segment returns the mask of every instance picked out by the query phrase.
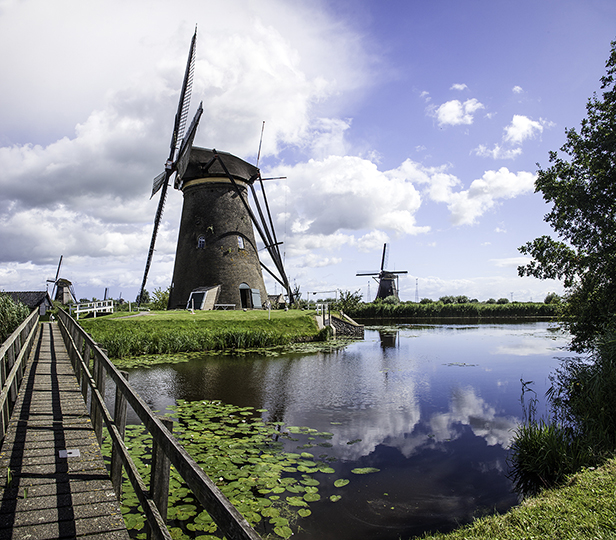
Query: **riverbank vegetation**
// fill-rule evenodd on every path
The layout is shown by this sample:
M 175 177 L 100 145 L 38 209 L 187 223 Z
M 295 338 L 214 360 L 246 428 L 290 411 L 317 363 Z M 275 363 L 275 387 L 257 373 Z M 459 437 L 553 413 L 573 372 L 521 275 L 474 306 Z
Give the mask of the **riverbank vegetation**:
M 141 312 L 137 314 L 125 313 L 79 321 L 83 327 L 108 353 L 109 357 L 118 359 L 143 355 L 171 354 L 185 352 L 267 348 L 288 345 L 293 342 L 325 340 L 328 334 L 318 329 L 314 312 L 293 310 L 285 311 L 273 311 L 255 310 L 251 311 L 197 311 L 193 314 L 188 311 Z
M 513 318 L 554 318 L 558 313 L 558 303 L 509 302 L 493 303 L 472 301 L 464 302 L 446 302 L 442 300 L 416 303 L 410 302 L 391 303 L 384 301 L 368 303 L 359 303 L 344 312 L 358 320 L 379 318 L 388 319 L 437 319 L 450 318 L 479 320 Z

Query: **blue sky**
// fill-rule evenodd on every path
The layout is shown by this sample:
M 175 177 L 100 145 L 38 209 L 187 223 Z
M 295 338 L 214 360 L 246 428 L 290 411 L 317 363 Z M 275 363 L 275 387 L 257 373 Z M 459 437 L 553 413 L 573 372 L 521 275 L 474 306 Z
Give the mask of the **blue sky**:
M 402 299 L 437 298 L 444 295 L 542 300 L 549 291 L 562 292 L 561 284 L 517 277 L 516 266 L 524 262 L 516 248 L 549 230 L 542 217 L 548 209 L 532 187 L 538 164 L 548 166 L 548 152 L 563 146 L 566 128 L 579 127 L 588 98 L 599 89 L 616 23 L 616 4 L 611 1 L 466 1 L 338 0 L 334 1 L 228 0 L 224 5 L 207 0 L 79 2 L 75 0 L 0 0 L 0 168 L 0 290 L 37 290 L 53 277 L 60 254 L 64 256 L 62 276 L 72 280 L 79 297 L 101 297 L 106 286 L 114 297 L 134 298 L 140 285 L 157 201 L 148 199 L 152 181 L 164 163 L 188 47 L 196 23 L 199 29 L 192 109 L 203 99 L 204 112 L 195 144 L 225 150 L 255 163 L 262 121 L 266 122 L 260 165 L 265 176 L 287 176 L 267 185 L 289 277 L 304 291 L 359 290 L 368 295 L 368 278 L 354 276 L 358 270 L 378 269 L 383 243 L 390 243 L 389 268 L 409 271 L 400 281 Z M 147 288 L 166 287 L 171 279 L 182 199 L 175 190 L 169 196 Z M 271 293 L 277 288 L 265 279 Z

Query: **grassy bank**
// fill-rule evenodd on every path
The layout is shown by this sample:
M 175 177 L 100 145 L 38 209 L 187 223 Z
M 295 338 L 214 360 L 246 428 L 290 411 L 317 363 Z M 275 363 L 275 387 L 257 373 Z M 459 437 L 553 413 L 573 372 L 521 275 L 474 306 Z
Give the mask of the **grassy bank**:
M 456 318 L 477 320 L 482 319 L 491 319 L 555 317 L 557 308 L 557 304 L 533 303 L 529 302 L 525 303 L 519 302 L 504 304 L 468 303 L 451 303 L 435 302 L 422 304 L 409 302 L 394 304 L 380 303 L 362 303 L 346 311 L 352 318 L 361 319 L 379 318 L 406 319 L 419 318 L 423 319 Z
M 616 459 L 612 459 L 596 470 L 586 470 L 571 477 L 565 486 L 559 489 L 547 490 L 535 497 L 529 498 L 506 514 L 478 519 L 471 524 L 448 534 L 428 535 L 422 538 L 436 540 L 463 540 L 481 539 L 518 540 L 523 539 L 550 540 L 556 538 L 560 540 L 605 539 L 616 537 Z
M 323 337 L 315 321 L 314 312 L 308 311 L 271 311 L 271 318 L 267 311 L 199 311 L 194 314 L 184 311 L 143 312 L 136 314 L 127 313 L 79 321 L 86 331 L 107 350 L 110 358 L 121 358 L 146 355 L 233 349 L 249 349 L 282 346 L 293 342 L 317 340 Z

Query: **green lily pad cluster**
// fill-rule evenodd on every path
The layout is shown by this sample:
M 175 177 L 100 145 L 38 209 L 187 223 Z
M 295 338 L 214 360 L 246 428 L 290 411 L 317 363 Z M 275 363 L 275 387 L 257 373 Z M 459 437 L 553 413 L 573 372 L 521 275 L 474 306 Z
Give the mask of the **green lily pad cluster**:
M 178 422 L 174 427 L 174 434 L 189 453 L 231 502 L 264 538 L 290 538 L 298 520 L 311 515 L 310 504 L 321 500 L 319 489 L 322 482 L 314 477 L 318 474 L 333 475 L 335 471 L 330 462 L 336 460 L 323 453 L 317 457 L 304 449 L 326 443 L 334 434 L 305 427 L 286 427 L 281 423 L 265 422 L 260 415 L 264 410 L 230 405 L 217 401 L 179 401 L 170 414 Z M 217 538 L 217 526 L 195 498 L 173 467 L 171 471 L 168 519 L 169 529 L 174 539 L 200 539 Z M 148 484 L 151 456 L 151 437 L 142 426 L 128 426 L 126 436 L 127 446 L 144 480 Z M 145 518 L 130 484 L 126 480 L 122 502 L 122 510 L 127 526 L 135 539 L 145 538 L 143 528 Z M 308 441 L 297 448 L 298 452 L 284 452 L 284 439 L 294 441 Z M 337 489 L 349 484 L 348 479 L 338 479 L 332 484 Z M 329 496 L 331 503 L 340 500 L 341 494 Z M 104 452 L 110 452 L 108 444 Z

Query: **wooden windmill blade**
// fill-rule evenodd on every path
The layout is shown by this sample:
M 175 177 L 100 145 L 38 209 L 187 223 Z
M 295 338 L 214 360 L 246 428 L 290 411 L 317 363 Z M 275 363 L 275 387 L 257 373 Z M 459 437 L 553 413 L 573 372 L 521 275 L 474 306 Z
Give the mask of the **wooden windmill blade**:
M 159 202 L 155 216 L 153 230 L 141 287 L 137 303 L 140 305 L 145 288 L 154 250 L 158 230 L 164 209 L 169 181 L 172 175 L 177 169 L 177 156 L 181 155 L 180 148 L 182 144 L 191 95 L 195 60 L 197 29 L 192 38 L 177 110 L 175 117 L 171 139 L 169 156 L 165 164 L 165 170 L 153 180 L 152 196 L 162 189 Z M 197 112 L 196 119 L 191 126 L 193 139 L 201 112 Z

